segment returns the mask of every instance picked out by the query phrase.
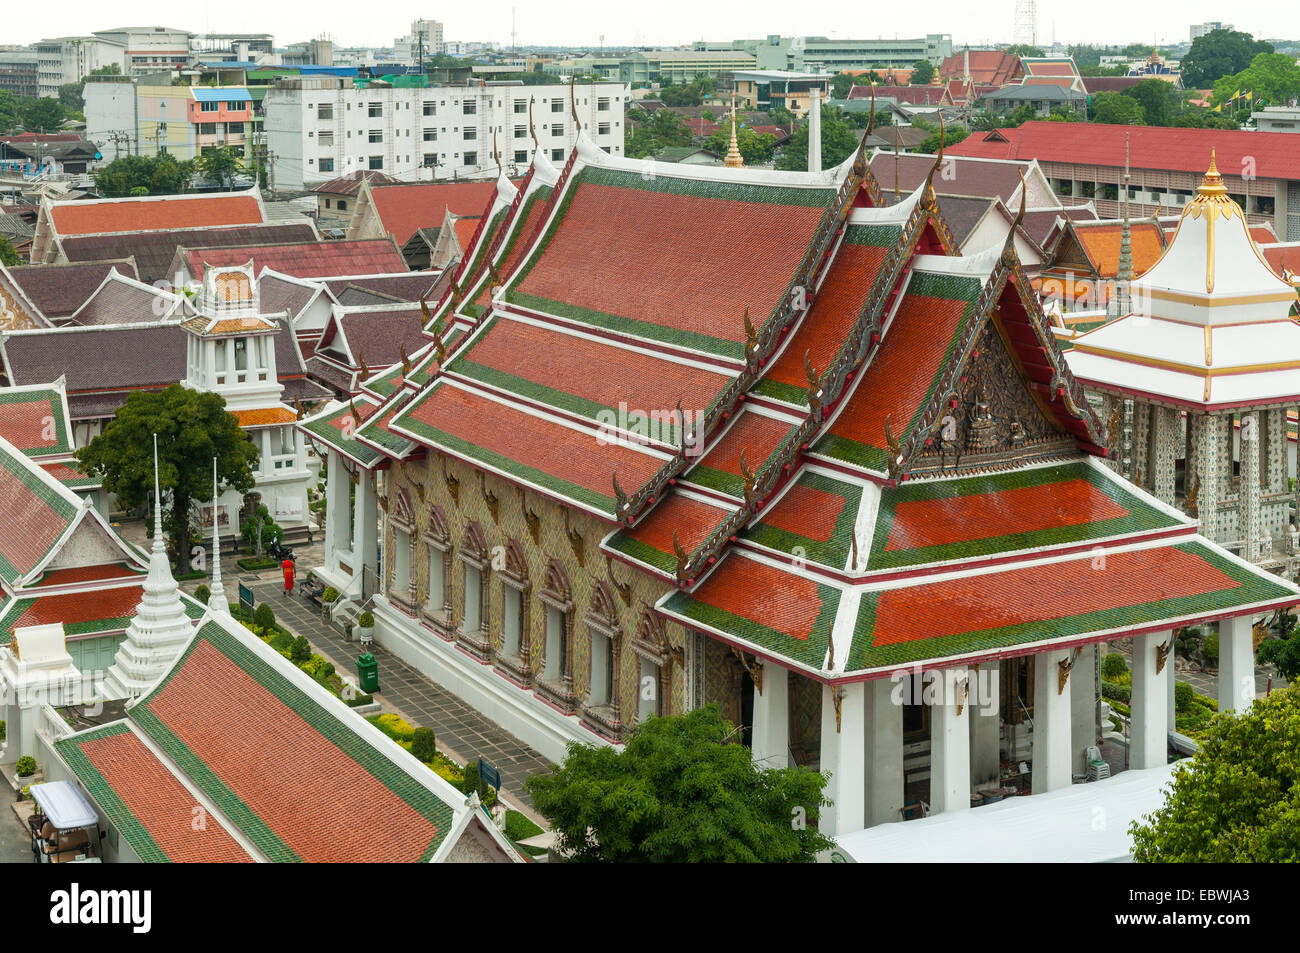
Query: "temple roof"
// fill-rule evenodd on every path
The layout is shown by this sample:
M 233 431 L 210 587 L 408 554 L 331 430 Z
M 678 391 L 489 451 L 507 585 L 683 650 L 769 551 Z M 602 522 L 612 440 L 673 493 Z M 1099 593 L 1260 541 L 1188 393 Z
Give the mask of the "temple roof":
M 175 195 L 128 198 L 48 202 L 43 207 L 59 236 L 66 236 L 136 231 L 262 223 L 264 218 L 260 194 L 254 189 L 247 192 L 212 195 Z
M 467 821 L 494 847 L 497 860 L 520 859 L 462 794 L 225 613 L 209 611 L 182 654 L 151 690 L 128 708 L 124 719 L 62 738 L 54 746 L 142 861 L 411 862 L 444 859 Z M 198 837 L 189 831 L 194 803 L 204 806 L 208 822 Z
M 14 281 L 47 318 L 56 319 L 69 316 L 79 308 L 100 288 L 110 271 L 135 279 L 139 278 L 134 259 L 129 257 L 106 260 L 48 265 L 17 266 L 7 269 Z
M 179 247 L 176 252 L 176 263 L 183 262 L 191 275 L 202 275 L 206 267 L 243 265 L 252 259 L 256 273 L 269 268 L 283 274 L 304 278 L 321 278 L 342 275 L 386 274 L 405 271 L 407 266 L 399 248 L 389 239 L 371 239 L 192 248 Z

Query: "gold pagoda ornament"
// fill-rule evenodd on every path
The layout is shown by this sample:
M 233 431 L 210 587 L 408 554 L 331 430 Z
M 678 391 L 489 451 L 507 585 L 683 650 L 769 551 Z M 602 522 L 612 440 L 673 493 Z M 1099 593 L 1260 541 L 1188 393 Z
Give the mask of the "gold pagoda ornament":
M 724 166 L 730 168 L 742 168 L 744 163 L 738 147 L 736 127 L 735 95 L 733 90 L 731 108 L 731 136 L 727 154 L 724 160 Z

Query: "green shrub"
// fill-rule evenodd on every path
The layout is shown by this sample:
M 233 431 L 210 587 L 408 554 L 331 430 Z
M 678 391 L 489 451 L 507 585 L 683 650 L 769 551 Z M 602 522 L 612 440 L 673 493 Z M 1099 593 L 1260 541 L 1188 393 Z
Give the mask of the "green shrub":
M 1183 713 L 1187 713 L 1192 709 L 1195 695 L 1192 685 L 1182 682 L 1175 683 L 1175 706 L 1176 712 Z
M 517 811 L 509 810 L 506 813 L 504 831 L 507 837 L 513 841 L 520 841 L 542 833 L 543 829 L 525 815 Z
M 201 585 L 196 588 L 194 595 L 196 600 L 205 605 L 206 605 L 209 600 L 211 593 L 209 588 L 205 585 Z
M 29 755 L 26 755 L 19 758 L 15 765 L 15 771 L 17 776 L 27 776 L 35 774 L 38 768 L 35 758 Z
M 260 626 L 264 629 L 273 629 L 276 625 L 276 620 L 274 612 L 269 603 L 263 602 L 256 607 L 253 618 L 254 624 Z
M 411 742 L 414 734 L 414 728 L 399 716 L 391 713 L 378 714 L 367 719 L 384 733 L 394 740 L 401 742 Z
M 1128 703 L 1131 699 L 1131 687 L 1127 685 L 1103 680 L 1101 684 L 1102 697 L 1108 700 L 1117 701 Z
M 360 614 L 357 621 L 357 626 L 364 628 L 372 628 L 374 625 L 374 618 L 372 612 L 366 611 Z
M 1101 665 L 1101 672 L 1104 679 L 1114 681 L 1121 675 L 1128 671 L 1128 666 L 1123 656 L 1118 653 L 1111 653 L 1103 658 Z
M 1205 637 L 1204 644 L 1204 651 L 1207 663 L 1211 667 L 1218 668 L 1219 656 L 1219 635 L 1216 633 L 1211 633 Z
M 0 741 L 6 740 L 7 734 L 6 735 L 7 729 L 5 720 L 0 720 Z
M 300 666 L 309 660 L 312 654 L 309 643 L 306 637 L 302 636 L 294 638 L 289 649 L 291 661 Z
M 419 760 L 426 763 L 431 762 L 437 753 L 435 732 L 430 728 L 422 726 L 414 729 L 411 741 L 412 741 L 411 753 Z
M 270 636 L 269 644 L 272 648 L 281 653 L 289 651 L 294 641 L 294 637 L 283 631 L 274 631 Z
M 461 789 L 467 795 L 477 791 L 482 805 L 491 808 L 497 801 L 495 789 L 480 780 L 479 769 L 479 762 L 475 760 L 464 766 L 463 773 L 464 779 Z
M 322 601 L 328 603 L 336 601 L 340 595 L 336 588 L 331 586 L 326 588 L 323 592 L 321 597 Z

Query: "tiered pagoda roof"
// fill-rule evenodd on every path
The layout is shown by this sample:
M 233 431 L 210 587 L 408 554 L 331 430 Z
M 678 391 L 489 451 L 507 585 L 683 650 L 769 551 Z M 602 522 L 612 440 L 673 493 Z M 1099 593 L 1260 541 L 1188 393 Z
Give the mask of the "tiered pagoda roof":
M 948 664 L 1083 642 L 1300 601 L 1300 589 L 1261 573 L 1196 535 L 1196 524 L 1113 475 L 1094 458 L 1105 455 L 1102 428 L 1067 366 L 1011 245 L 959 258 L 929 180 L 894 205 L 887 205 L 862 153 L 822 174 L 670 166 L 609 157 L 582 137 L 562 173 L 535 165 L 507 208 L 496 207 L 425 328 L 446 354 L 426 380 L 379 374 L 366 424 L 492 473 L 610 522 L 604 552 L 677 586 L 657 604 L 659 612 L 747 651 L 828 681 L 876 677 L 903 663 Z M 306 428 L 328 434 L 339 422 L 324 415 Z M 453 345 L 445 329 L 469 329 Z
M 1132 285 L 1133 312 L 1074 339 L 1069 361 L 1075 374 L 1093 388 L 1139 396 L 1182 407 L 1212 409 L 1300 402 L 1300 326 L 1292 318 L 1298 304 L 1296 289 L 1274 271 L 1250 235 L 1242 210 L 1229 196 L 1211 156 L 1210 167 L 1195 197 L 1184 208 L 1177 230 L 1158 261 Z

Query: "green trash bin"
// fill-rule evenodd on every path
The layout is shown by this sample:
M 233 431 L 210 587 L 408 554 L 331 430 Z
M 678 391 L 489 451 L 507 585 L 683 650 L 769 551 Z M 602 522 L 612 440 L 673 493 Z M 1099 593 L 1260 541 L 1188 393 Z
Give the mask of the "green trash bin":
M 378 670 L 378 663 L 372 653 L 367 652 L 357 657 L 357 668 L 360 689 L 363 693 L 372 694 L 379 691 Z

